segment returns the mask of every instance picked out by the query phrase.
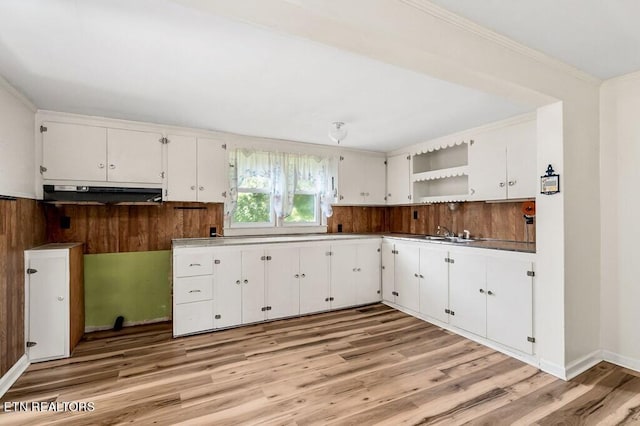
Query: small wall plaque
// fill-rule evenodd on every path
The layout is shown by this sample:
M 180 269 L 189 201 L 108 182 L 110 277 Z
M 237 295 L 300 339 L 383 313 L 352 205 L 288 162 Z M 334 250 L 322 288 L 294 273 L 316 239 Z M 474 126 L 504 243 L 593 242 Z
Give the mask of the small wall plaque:
M 560 192 L 560 175 L 556 174 L 551 164 L 549 164 L 546 171 L 545 175 L 541 176 L 541 194 L 549 195 L 554 194 Z

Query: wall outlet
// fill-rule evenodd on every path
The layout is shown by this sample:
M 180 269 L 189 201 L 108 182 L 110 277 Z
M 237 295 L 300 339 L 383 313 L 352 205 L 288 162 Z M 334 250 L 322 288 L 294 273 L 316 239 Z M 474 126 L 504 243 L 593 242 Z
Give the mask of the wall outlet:
M 60 228 L 63 229 L 70 229 L 71 222 L 71 218 L 68 216 L 62 216 L 60 219 Z
M 416 220 L 418 219 L 418 212 L 419 211 L 415 210 L 413 212 L 413 219 Z
M 337 227 L 337 232 L 339 233 L 343 232 L 343 226 L 342 224 L 338 224 Z
M 217 235 L 217 228 L 215 227 L 210 227 L 209 232 L 209 236 L 212 237 L 216 237 Z

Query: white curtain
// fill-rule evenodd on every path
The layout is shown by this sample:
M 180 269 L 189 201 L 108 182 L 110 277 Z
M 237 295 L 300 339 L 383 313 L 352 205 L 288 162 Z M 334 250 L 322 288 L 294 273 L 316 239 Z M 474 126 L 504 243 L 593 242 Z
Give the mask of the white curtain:
M 329 158 L 305 154 L 268 152 L 238 149 L 230 152 L 229 196 L 225 205 L 225 215 L 229 218 L 236 209 L 238 188 L 250 188 L 268 190 L 272 196 L 274 213 L 280 221 L 291 214 L 293 207 L 293 201 L 296 191 L 304 191 L 313 193 L 317 195 L 322 214 L 328 218 L 333 214 L 331 204 L 334 195 L 331 190 L 331 179 L 330 172 L 331 162 Z

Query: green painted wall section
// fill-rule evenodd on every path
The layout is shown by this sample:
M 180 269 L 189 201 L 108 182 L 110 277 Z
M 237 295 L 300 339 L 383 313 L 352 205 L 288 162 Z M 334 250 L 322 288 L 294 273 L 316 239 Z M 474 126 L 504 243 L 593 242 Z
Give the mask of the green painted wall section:
M 138 323 L 171 317 L 170 268 L 171 251 L 151 251 L 84 255 L 85 298 L 85 327 L 94 328 L 105 328 L 113 325 L 117 316 L 122 315 L 127 323 Z

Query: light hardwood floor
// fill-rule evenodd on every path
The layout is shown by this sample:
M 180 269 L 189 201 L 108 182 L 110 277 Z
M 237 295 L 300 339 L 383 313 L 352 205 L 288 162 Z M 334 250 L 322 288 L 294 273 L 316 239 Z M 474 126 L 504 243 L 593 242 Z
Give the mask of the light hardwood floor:
M 92 401 L 96 409 L 89 413 L 0 413 L 0 425 L 58 424 L 71 425 L 128 423 L 155 424 L 237 425 L 242 424 L 465 424 L 595 424 L 608 425 L 640 423 L 640 374 L 603 362 L 570 382 L 564 382 L 519 361 L 385 306 L 377 305 L 273 322 L 172 340 L 169 325 L 143 327 L 117 334 L 105 333 L 92 336 L 78 345 L 71 359 L 33 364 L 1 401 Z

